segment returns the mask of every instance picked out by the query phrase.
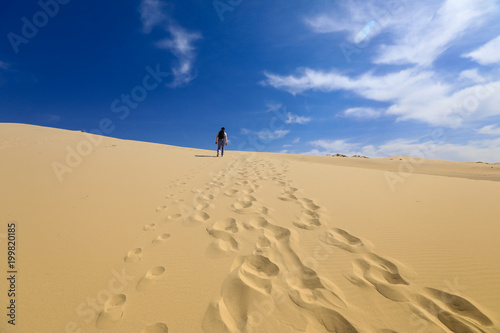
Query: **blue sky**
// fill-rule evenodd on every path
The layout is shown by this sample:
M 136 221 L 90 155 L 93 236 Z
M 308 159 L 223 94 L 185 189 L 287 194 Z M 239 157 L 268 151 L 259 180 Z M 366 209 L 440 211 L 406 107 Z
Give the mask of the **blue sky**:
M 1 24 L 0 61 L 0 121 L 32 124 L 66 129 L 94 131 L 106 122 L 106 136 L 208 149 L 215 149 L 214 138 L 220 126 L 226 126 L 231 149 L 314 154 L 358 154 L 374 157 L 404 155 L 451 160 L 500 162 L 500 2 L 489 0 L 407 1 L 221 0 L 212 1 L 200 0 L 169 1 L 151 0 L 93 1 L 65 0 L 3 1 L 0 7 Z

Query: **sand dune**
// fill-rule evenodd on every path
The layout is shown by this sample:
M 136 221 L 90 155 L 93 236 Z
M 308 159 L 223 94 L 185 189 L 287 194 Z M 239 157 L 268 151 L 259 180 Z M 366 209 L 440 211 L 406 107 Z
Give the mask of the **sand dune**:
M 214 152 L 94 136 L 84 133 L 17 124 L 0 124 L 1 215 L 2 271 L 7 275 L 6 224 L 16 223 L 16 326 L 9 324 L 5 315 L 0 323 L 0 332 L 130 332 L 153 333 L 176 332 L 455 332 L 500 332 L 500 294 L 499 227 L 500 164 L 451 162 L 400 157 L 371 159 L 309 156 L 228 151 L 224 158 L 207 158 Z M 8 280 L 0 280 L 2 307 L 7 308 Z

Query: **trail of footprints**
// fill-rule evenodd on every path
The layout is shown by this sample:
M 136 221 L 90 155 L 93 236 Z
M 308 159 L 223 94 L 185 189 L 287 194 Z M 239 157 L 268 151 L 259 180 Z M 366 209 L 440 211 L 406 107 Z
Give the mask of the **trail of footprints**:
M 279 226 L 273 219 L 271 210 L 262 204 L 257 194 L 263 182 L 270 181 L 282 188 L 277 199 L 298 206 L 300 212 L 292 223 L 294 227 L 317 233 L 320 241 L 326 246 L 344 251 L 352 256 L 353 273 L 345 277 L 356 286 L 372 288 L 382 296 L 391 301 L 406 305 L 417 316 L 429 324 L 433 331 L 461 333 L 486 332 L 493 326 L 492 321 L 473 304 L 461 296 L 435 289 L 416 286 L 403 276 L 397 264 L 377 254 L 359 238 L 342 229 L 328 227 L 325 210 L 314 201 L 302 196 L 286 177 L 287 167 L 286 161 L 278 167 L 270 161 L 254 162 L 243 158 L 238 162 L 237 170 L 229 179 L 225 176 L 229 171 L 221 171 L 209 185 L 223 187 L 225 196 L 235 199 L 230 207 L 237 215 L 221 221 L 217 221 L 207 228 L 207 233 L 215 239 L 207 253 L 212 254 L 217 253 L 235 256 L 232 270 L 221 285 L 221 297 L 209 305 L 203 323 L 204 332 L 308 331 L 309 327 L 317 327 L 318 331 L 335 332 L 363 332 L 349 316 L 349 306 L 340 289 L 306 265 L 292 248 L 290 240 L 293 230 Z M 237 236 L 241 232 L 257 232 L 259 236 L 252 253 L 238 256 L 239 240 L 245 238 Z M 387 328 L 372 328 L 378 333 L 396 332 Z M 288 324 L 294 318 L 294 325 Z
M 116 294 L 107 300 L 97 317 L 95 325 L 98 329 L 106 330 L 116 325 L 124 315 L 127 301 L 127 296 L 124 294 Z M 161 264 L 148 269 L 140 279 L 136 282 L 135 289 L 138 292 L 143 292 L 151 288 L 166 274 L 167 268 Z M 138 247 L 127 251 L 123 259 L 125 264 L 137 264 L 141 261 L 145 252 L 143 248 Z M 167 324 L 161 322 L 148 325 L 142 329 L 140 333 L 168 333 L 168 328 Z M 159 233 L 151 241 L 151 250 L 166 243 L 171 236 L 169 233 Z M 176 179 L 168 186 L 164 189 L 171 191 L 178 189 L 178 193 L 183 193 L 187 191 L 184 187 L 188 184 L 180 179 Z M 201 204 L 196 207 L 197 213 L 192 218 L 199 221 L 206 221 L 210 217 L 202 211 L 209 206 L 205 203 Z M 149 223 L 142 226 L 142 231 L 147 232 L 155 232 L 159 226 L 158 223 Z M 175 221 L 180 219 L 182 215 L 178 213 L 171 213 L 166 216 L 165 220 L 170 221 Z M 155 211 L 159 213 L 163 213 L 168 211 L 169 205 L 164 204 L 156 206 Z M 194 174 L 198 170 L 191 170 L 184 178 L 188 180 L 194 178 Z M 173 198 L 176 194 L 170 193 L 164 198 L 168 200 Z M 178 199 L 172 202 L 175 206 L 182 203 L 182 199 Z
M 313 200 L 302 196 L 286 177 L 288 169 L 287 161 L 277 166 L 270 160 L 253 161 L 251 157 L 243 155 L 238 159 L 230 161 L 225 169 L 215 173 L 202 189 L 193 190 L 194 197 L 191 206 L 177 199 L 171 205 L 184 208 L 185 212 L 169 211 L 169 204 L 156 206 L 156 212 L 166 214 L 165 221 L 183 223 L 188 226 L 202 226 L 213 240 L 206 250 L 208 256 L 214 258 L 231 256 L 235 257 L 231 271 L 222 283 L 220 297 L 209 304 L 202 323 L 203 331 L 220 333 L 272 331 L 280 332 L 317 331 L 352 333 L 361 332 L 355 320 L 350 319 L 349 304 L 338 287 L 306 265 L 294 250 L 290 240 L 297 234 L 291 229 L 279 226 L 273 218 L 273 210 L 263 204 L 258 195 L 259 188 L 267 183 L 282 188 L 276 199 L 289 204 L 290 208 L 299 212 L 292 223 L 295 228 L 317 233 L 319 241 L 328 247 L 346 252 L 352 256 L 353 273 L 345 278 L 356 286 L 372 288 L 382 296 L 394 302 L 407 305 L 415 315 L 444 332 L 464 333 L 487 332 L 493 324 L 491 320 L 469 301 L 457 295 L 431 288 L 420 288 L 404 277 L 396 263 L 376 254 L 364 241 L 342 229 L 329 227 L 325 210 Z M 112 296 L 106 303 L 96 322 L 98 328 L 110 327 L 122 317 L 126 301 L 126 294 Z M 139 293 L 155 286 L 156 281 L 165 275 L 167 268 L 159 264 L 147 270 L 135 287 Z M 230 208 L 235 216 L 213 221 L 208 211 L 219 196 L 231 199 Z M 143 248 L 135 248 L 128 251 L 123 259 L 127 265 L 140 262 L 144 253 Z M 166 323 L 157 323 L 144 328 L 140 333 L 156 333 L 169 332 Z M 255 239 L 244 234 L 255 234 L 257 239 L 250 254 L 241 254 L 242 242 Z M 150 241 L 153 247 L 165 244 L 172 235 L 162 232 Z M 166 189 L 171 191 L 187 185 L 177 178 Z M 155 232 L 159 224 L 151 223 L 143 226 L 142 231 Z M 395 333 L 389 328 L 373 328 L 376 333 Z M 186 178 L 191 179 L 196 170 L 192 170 Z M 165 199 L 170 200 L 174 195 L 168 194 Z M 178 193 L 184 193 L 188 189 L 180 189 Z
M 208 234 L 217 239 L 219 250 L 237 254 L 238 246 L 237 235 L 239 230 L 259 234 L 252 254 L 240 256 L 236 256 L 232 270 L 223 283 L 221 289 L 221 297 L 210 304 L 203 322 L 204 332 L 296 331 L 305 331 L 309 324 L 311 318 L 330 332 L 356 332 L 355 328 L 343 315 L 347 307 L 340 292 L 332 283 L 322 278 L 313 270 L 305 265 L 290 245 L 292 230 L 280 226 L 273 220 L 271 210 L 263 205 L 256 194 L 263 181 L 270 181 L 283 188 L 282 192 L 277 199 L 299 205 L 301 213 L 293 224 L 299 228 L 311 230 L 326 224 L 320 207 L 311 200 L 298 195 L 298 189 L 290 186 L 284 175 L 286 165 L 281 173 L 271 162 L 265 161 L 255 165 L 250 161 L 240 161 L 238 172 L 229 183 L 229 187 L 223 194 L 236 200 L 229 206 L 237 215 L 233 218 L 215 222 L 207 230 Z M 263 323 L 257 321 L 251 316 L 267 307 L 269 315 Z M 286 326 L 291 318 L 300 318 L 298 327 Z

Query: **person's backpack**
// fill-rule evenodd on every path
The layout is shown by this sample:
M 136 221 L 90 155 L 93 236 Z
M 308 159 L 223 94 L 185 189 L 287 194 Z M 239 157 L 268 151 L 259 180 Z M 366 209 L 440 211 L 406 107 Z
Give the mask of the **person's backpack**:
M 222 140 L 223 138 L 224 140 L 225 134 L 224 136 L 224 131 L 222 130 L 220 131 L 219 131 L 218 135 L 218 139 Z

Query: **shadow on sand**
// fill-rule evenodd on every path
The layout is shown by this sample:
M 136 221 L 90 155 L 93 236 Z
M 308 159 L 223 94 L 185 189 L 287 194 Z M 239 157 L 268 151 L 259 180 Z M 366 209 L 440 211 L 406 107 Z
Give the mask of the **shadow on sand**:
M 195 155 L 195 157 L 212 157 L 216 158 L 218 156 L 210 155 Z

